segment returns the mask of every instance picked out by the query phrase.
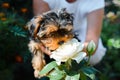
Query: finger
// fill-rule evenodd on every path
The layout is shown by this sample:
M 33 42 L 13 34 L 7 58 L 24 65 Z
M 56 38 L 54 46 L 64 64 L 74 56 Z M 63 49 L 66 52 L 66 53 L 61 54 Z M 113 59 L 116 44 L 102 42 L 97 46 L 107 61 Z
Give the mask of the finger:
M 47 48 L 45 48 L 41 43 L 39 46 L 42 52 L 43 52 L 48 55 L 51 55 L 50 49 L 49 51 Z

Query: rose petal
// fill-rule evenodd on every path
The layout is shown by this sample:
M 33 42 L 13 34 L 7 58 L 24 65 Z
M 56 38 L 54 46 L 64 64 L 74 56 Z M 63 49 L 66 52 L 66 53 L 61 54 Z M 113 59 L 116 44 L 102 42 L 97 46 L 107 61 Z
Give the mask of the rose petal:
M 80 43 L 79 42 L 79 46 L 78 46 L 76 51 L 77 53 L 83 50 L 84 46 L 84 44 Z
M 81 63 L 79 62 L 84 59 L 84 58 L 87 54 L 84 52 L 80 52 L 71 59 L 76 60 L 77 63 Z
M 54 60 L 63 62 L 67 61 L 67 57 L 63 57 L 59 55 L 55 54 L 51 54 L 50 57 L 51 58 L 56 59 Z
M 81 43 L 77 41 L 79 40 L 72 38 L 74 39 L 72 39 L 69 41 L 60 46 L 59 48 L 52 52 L 51 51 L 52 55 L 51 53 L 50 58 L 52 58 L 56 60 L 56 61 L 61 63 L 62 62 L 66 62 L 69 58 L 73 58 L 73 57 L 78 55 L 79 57 L 78 53 L 82 51 L 84 47 L 85 46 Z
M 59 66 L 61 63 L 60 61 L 56 61 L 56 62 Z

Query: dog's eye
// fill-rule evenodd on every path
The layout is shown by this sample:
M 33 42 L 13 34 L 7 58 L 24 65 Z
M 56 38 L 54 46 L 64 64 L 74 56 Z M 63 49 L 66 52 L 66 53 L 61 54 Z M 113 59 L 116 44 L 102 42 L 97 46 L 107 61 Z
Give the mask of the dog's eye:
M 59 45 L 61 45 L 65 42 L 63 41 L 58 42 Z

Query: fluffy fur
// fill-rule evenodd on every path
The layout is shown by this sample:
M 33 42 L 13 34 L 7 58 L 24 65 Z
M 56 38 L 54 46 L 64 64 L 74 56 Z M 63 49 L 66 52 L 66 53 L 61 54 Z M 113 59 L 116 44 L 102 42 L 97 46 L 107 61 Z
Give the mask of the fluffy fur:
M 40 77 L 45 75 L 40 75 L 38 74 L 41 69 L 45 66 L 45 62 L 46 60 L 44 58 L 44 53 L 41 51 L 40 46 L 40 45 L 44 45 L 46 48 L 47 49 L 51 51 L 55 50 L 61 45 L 65 42 L 73 38 L 74 36 L 72 32 L 73 26 L 73 18 L 72 14 L 70 14 L 64 9 L 59 10 L 49 11 L 40 15 L 36 16 L 28 22 L 27 26 L 30 34 L 30 41 L 28 45 L 29 49 L 33 55 L 32 64 L 33 67 L 35 71 L 34 72 L 35 77 L 39 78 Z

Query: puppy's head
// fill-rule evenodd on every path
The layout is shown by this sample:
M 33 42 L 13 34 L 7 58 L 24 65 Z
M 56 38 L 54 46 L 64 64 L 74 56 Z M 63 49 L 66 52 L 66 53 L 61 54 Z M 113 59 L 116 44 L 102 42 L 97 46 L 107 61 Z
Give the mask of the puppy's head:
M 53 50 L 57 49 L 60 45 L 69 40 L 72 38 L 73 38 L 72 30 L 73 28 L 73 18 L 72 14 L 69 13 L 65 10 L 67 9 L 63 9 L 59 10 L 55 10 L 44 13 L 40 15 L 36 16 L 28 22 L 27 26 L 30 33 L 30 36 L 33 40 L 38 41 L 44 44 L 44 46 L 48 48 L 49 50 Z

